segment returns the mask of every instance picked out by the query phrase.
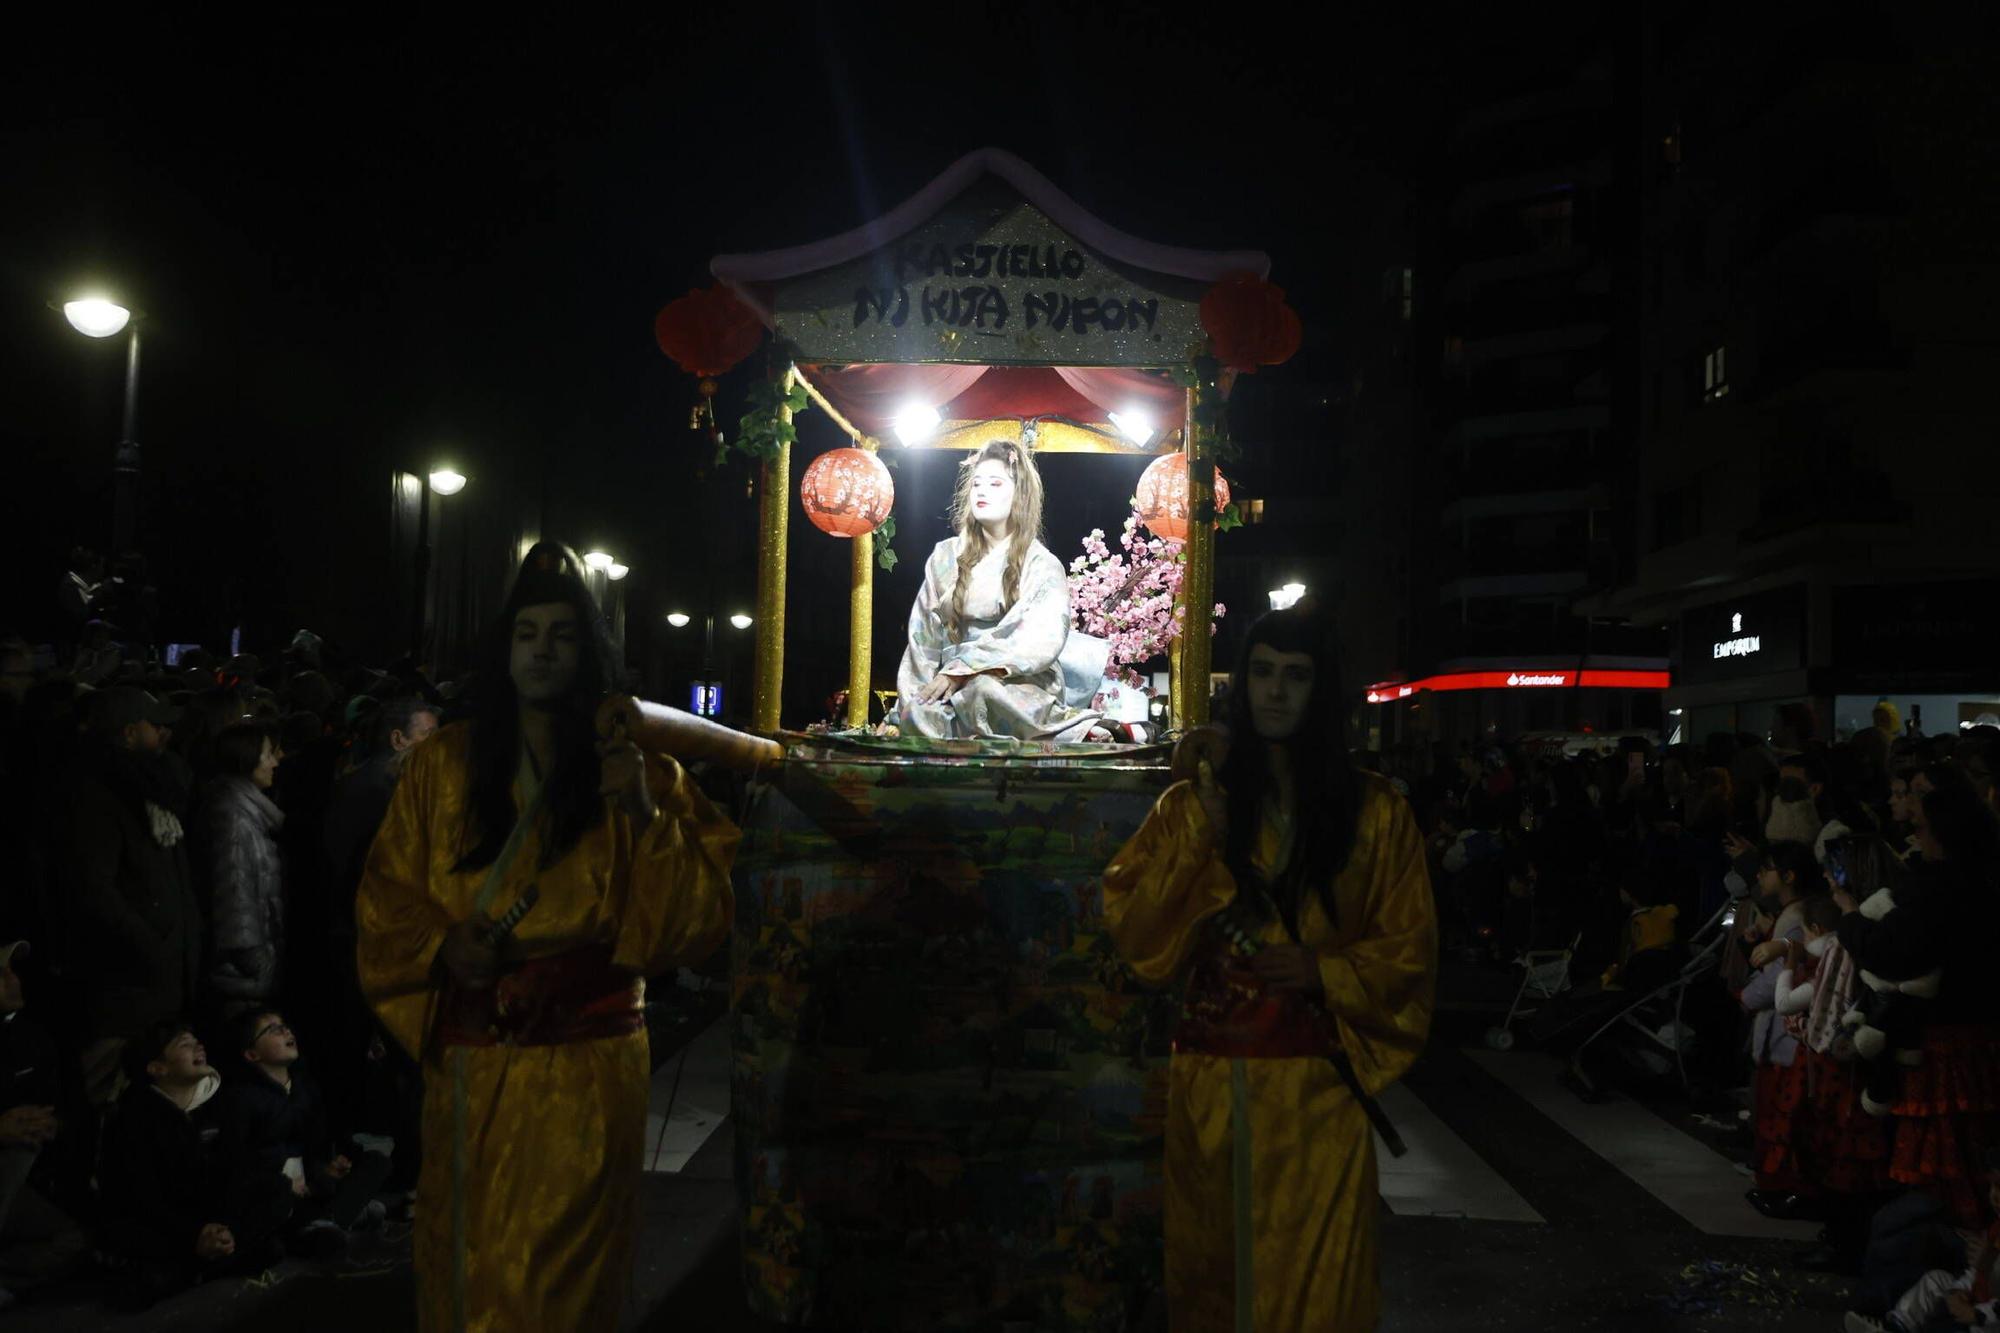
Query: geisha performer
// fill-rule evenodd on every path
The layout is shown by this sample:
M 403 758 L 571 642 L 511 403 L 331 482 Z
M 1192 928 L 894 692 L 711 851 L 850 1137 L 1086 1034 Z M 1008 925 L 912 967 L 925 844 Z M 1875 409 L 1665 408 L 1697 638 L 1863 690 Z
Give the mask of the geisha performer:
M 934 738 L 1008 737 L 1068 741 L 1084 740 L 1101 715 L 1066 704 L 1062 658 L 1071 630 L 1071 611 L 1064 565 L 1041 543 L 1043 485 L 1028 449 L 1007 440 L 985 444 L 961 469 L 950 512 L 955 534 L 938 543 L 927 560 L 923 583 L 910 616 L 908 646 L 898 672 L 902 732 Z
M 1408 1069 L 1426 1040 L 1433 1002 L 1437 934 L 1423 842 L 1405 800 L 1382 778 L 1353 767 L 1343 731 L 1345 707 L 1325 624 L 1317 613 L 1297 608 L 1270 613 L 1253 624 L 1228 695 L 1228 731 L 1201 728 L 1184 739 L 1174 767 L 1193 775 L 1171 786 L 1102 876 L 1107 931 L 1135 972 L 1148 982 L 1184 981 L 1185 993 L 1170 1064 L 1165 1135 L 1166 1294 L 1176 1333 L 1240 1333 L 1316 1329 L 1360 1333 L 1377 1327 L 1379 1296 L 1375 1233 L 1379 1204 L 1372 1099 Z

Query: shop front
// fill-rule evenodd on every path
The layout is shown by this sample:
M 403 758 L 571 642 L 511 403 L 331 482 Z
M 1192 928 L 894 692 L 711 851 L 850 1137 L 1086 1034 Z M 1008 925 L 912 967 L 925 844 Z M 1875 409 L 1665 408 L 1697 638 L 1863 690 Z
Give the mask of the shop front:
M 1993 613 L 2000 604 L 2000 580 L 1957 580 L 1835 583 L 1804 580 L 1690 607 L 1679 615 L 1672 688 L 1666 694 L 1669 734 L 1697 744 L 1715 732 L 1768 734 L 1780 707 L 1804 703 L 1812 709 L 1818 739 L 1838 741 L 1869 725 L 1877 701 L 1893 703 L 1904 730 L 1928 736 L 1976 725 L 1982 718 L 2000 718 L 2000 630 Z
M 1458 663 L 1456 668 L 1412 680 L 1376 683 L 1366 691 L 1362 734 L 1372 750 L 1400 742 L 1429 741 L 1457 742 L 1515 738 L 1529 733 L 1617 734 L 1625 732 L 1656 734 L 1662 726 L 1661 698 L 1672 678 L 1659 659 L 1592 657 L 1551 666 L 1548 661 Z

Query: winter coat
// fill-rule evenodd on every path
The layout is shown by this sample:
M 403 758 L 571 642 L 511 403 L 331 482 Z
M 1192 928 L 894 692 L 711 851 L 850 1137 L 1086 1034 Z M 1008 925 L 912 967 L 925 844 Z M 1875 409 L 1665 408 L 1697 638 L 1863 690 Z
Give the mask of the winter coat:
M 366 858 L 375 836 L 385 818 L 401 772 L 400 755 L 385 752 L 373 754 L 335 782 L 329 804 L 325 828 L 326 852 L 333 878 L 330 896 L 332 902 L 345 905 L 345 925 L 352 934 L 352 907 Z
M 288 1163 L 294 1162 L 302 1180 L 305 1167 L 322 1168 L 335 1154 L 322 1095 L 310 1071 L 301 1065 L 293 1066 L 289 1091 L 255 1067 L 227 1081 L 213 1108 L 219 1129 L 218 1164 L 227 1190 L 256 1177 L 286 1173 Z
M 198 1088 L 192 1108 L 184 1111 L 149 1082 L 130 1086 L 106 1129 L 100 1171 L 106 1249 L 132 1258 L 190 1262 L 202 1227 L 223 1220 L 213 1155 L 218 1132 L 207 1106 L 220 1087 L 220 1075 L 211 1073 Z
M 1786 970 L 1783 957 L 1774 959 L 1752 974 L 1740 997 L 1744 1010 L 1753 1015 L 1750 1051 L 1755 1064 L 1790 1066 L 1796 1057 L 1798 1042 L 1787 1030 L 1782 1018 L 1776 1012 L 1776 996 L 1780 975 Z M 1804 939 L 1804 917 L 1802 904 L 1795 902 L 1785 907 L 1774 924 L 1770 940 L 1784 941 Z
M 277 997 L 286 927 L 282 861 L 278 840 L 285 816 L 248 777 L 228 776 L 216 779 L 207 789 L 203 814 L 210 862 L 211 948 L 206 980 L 210 991 L 225 1000 L 268 1001 Z
M 64 954 L 74 993 L 82 998 L 84 1031 L 90 1038 L 127 1037 L 191 1007 L 198 982 L 204 931 L 188 863 L 180 817 L 186 809 L 187 771 L 177 758 L 117 750 L 101 741 L 87 741 L 59 802 L 59 827 L 54 831 L 52 872 L 66 893 L 66 924 L 71 936 Z

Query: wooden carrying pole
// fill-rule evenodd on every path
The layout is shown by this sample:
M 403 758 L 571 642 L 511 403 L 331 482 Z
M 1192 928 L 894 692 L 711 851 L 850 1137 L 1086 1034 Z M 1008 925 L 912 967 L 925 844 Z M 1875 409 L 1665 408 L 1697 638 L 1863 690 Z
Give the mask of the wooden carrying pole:
M 751 723 L 754 730 L 767 735 L 779 731 L 785 639 L 785 583 L 791 491 L 790 445 L 780 444 L 776 457 L 762 464 L 760 485 L 756 623 L 756 654 Z M 797 369 L 788 366 L 779 387 L 788 398 Z M 780 420 L 791 421 L 790 407 L 780 407 Z
M 703 759 L 737 771 L 751 773 L 764 764 L 773 764 L 782 759 L 783 750 L 776 742 L 739 731 L 673 707 L 622 695 L 612 695 L 601 704 L 596 718 L 598 734 L 608 736 L 621 720 L 628 736 L 643 750 L 670 755 L 684 763 Z

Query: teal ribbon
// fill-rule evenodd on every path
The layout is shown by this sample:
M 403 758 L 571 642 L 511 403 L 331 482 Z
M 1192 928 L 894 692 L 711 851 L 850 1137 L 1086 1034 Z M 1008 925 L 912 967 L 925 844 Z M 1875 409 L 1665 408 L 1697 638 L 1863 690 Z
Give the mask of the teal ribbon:
M 1239 1058 L 1231 1060 L 1231 1106 L 1235 1321 L 1236 1333 L 1254 1333 L 1252 1189 L 1251 1140 L 1249 1094 L 1245 1061 Z

